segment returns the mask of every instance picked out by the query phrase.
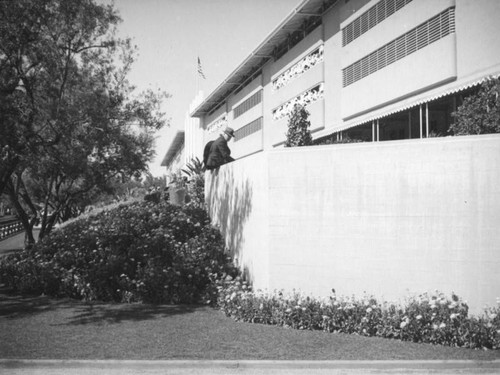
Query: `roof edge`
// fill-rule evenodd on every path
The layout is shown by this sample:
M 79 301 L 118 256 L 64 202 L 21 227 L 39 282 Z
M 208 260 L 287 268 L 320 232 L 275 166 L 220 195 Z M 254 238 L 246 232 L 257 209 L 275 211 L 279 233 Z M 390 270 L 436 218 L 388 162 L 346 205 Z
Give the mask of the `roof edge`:
M 206 103 L 210 101 L 217 91 L 221 90 L 225 84 L 229 82 L 231 77 L 235 75 L 239 71 L 251 60 L 251 58 L 257 55 L 259 50 L 263 48 L 272 38 L 275 35 L 308 3 L 311 1 L 309 0 L 300 0 L 299 2 L 287 16 L 272 30 L 256 48 L 228 75 L 226 77 L 202 102 L 190 113 L 191 117 L 201 117 L 205 112 L 200 112 L 201 107 L 203 107 Z

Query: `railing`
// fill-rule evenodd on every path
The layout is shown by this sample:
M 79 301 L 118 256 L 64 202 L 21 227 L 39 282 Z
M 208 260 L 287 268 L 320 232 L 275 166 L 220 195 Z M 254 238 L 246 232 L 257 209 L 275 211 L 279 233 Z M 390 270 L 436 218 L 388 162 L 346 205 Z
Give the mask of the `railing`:
M 24 229 L 21 221 L 15 218 L 8 220 L 0 221 L 0 241 L 16 233 L 22 232 Z

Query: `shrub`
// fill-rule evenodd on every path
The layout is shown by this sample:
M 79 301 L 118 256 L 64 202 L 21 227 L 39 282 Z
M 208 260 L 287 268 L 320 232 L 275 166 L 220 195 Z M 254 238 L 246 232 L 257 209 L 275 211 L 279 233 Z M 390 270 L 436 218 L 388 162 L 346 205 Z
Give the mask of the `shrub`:
M 123 205 L 71 223 L 45 238 L 31 249 L 3 258 L 0 262 L 0 280 L 21 293 L 32 293 L 89 300 L 124 302 L 175 303 L 192 303 L 214 301 L 216 297 L 215 280 L 227 274 L 235 275 L 236 271 L 226 253 L 223 240 L 218 230 L 210 226 L 207 214 L 201 209 L 188 207 L 184 209 L 164 203 L 139 202 Z
M 318 139 L 313 141 L 314 145 L 322 145 L 339 144 L 356 143 L 365 142 L 365 140 L 354 138 L 350 138 L 349 136 L 345 136 L 341 139 L 336 139 L 336 134 L 332 134 L 332 135 Z
M 455 119 L 454 123 L 450 126 L 449 131 L 456 135 L 484 134 L 493 133 L 500 133 L 500 77 L 487 79 L 481 86 L 478 92 L 465 98 L 461 106 L 452 115 Z
M 192 207 L 205 208 L 205 195 L 204 191 L 205 179 L 204 172 L 205 174 L 205 167 L 202 161 L 195 157 L 187 164 L 185 169 L 182 169 L 182 172 L 188 176 L 188 183 L 187 185 L 188 193 L 191 199 L 189 203 Z
M 303 105 L 295 104 L 292 111 L 289 116 L 288 129 L 286 135 L 285 147 L 289 147 L 306 146 L 312 144 L 312 138 L 311 133 L 309 129 L 311 124 L 308 119 L 309 113 Z
M 225 314 L 239 321 L 268 324 L 299 329 L 320 330 L 328 332 L 345 333 L 396 339 L 424 343 L 429 343 L 460 347 L 473 348 L 500 349 L 500 301 L 497 307 L 487 309 L 484 315 L 480 317 L 468 316 L 468 305 L 453 293 L 450 299 L 439 293 L 431 295 L 425 294 L 408 299 L 403 305 L 385 302 L 381 303 L 371 296 L 364 296 L 360 299 L 340 297 L 333 293 L 330 297 L 319 299 L 304 295 L 295 291 L 287 295 L 282 291 L 268 292 L 258 291 L 254 292 L 247 283 L 238 278 L 232 281 L 231 277 L 218 281 L 219 298 L 218 305 Z

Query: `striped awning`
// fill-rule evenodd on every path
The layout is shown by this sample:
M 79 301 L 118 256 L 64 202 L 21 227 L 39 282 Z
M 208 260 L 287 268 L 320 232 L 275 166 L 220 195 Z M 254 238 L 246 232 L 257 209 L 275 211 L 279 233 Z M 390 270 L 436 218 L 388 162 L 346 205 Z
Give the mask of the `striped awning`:
M 365 115 L 362 115 L 345 122 L 341 125 L 327 128 L 324 130 L 315 134 L 315 139 L 322 137 L 341 131 L 374 121 L 412 108 L 441 98 L 450 95 L 460 92 L 479 85 L 489 79 L 499 77 L 500 71 L 496 70 L 498 72 L 490 74 L 479 77 L 475 76 L 465 80 L 448 84 L 443 88 L 442 86 L 426 92 L 398 102 L 391 104 L 370 112 Z

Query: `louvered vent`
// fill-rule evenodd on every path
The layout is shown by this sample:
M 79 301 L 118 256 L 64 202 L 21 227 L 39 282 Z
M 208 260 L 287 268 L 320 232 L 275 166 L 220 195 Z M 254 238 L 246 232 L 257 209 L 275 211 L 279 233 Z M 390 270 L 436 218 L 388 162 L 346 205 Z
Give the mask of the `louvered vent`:
M 235 141 L 238 141 L 262 129 L 262 124 L 263 120 L 262 116 L 239 129 L 235 131 Z
M 344 28 L 342 29 L 343 45 L 344 46 L 348 44 L 375 26 L 412 1 L 413 0 L 382 0 L 353 21 Z
M 261 90 L 257 92 L 234 109 L 234 119 L 235 119 L 240 116 L 244 113 L 258 104 L 262 101 L 262 90 Z
M 343 69 L 343 88 L 401 59 L 450 34 L 455 32 L 455 8 L 452 7 L 413 29 L 370 54 Z

